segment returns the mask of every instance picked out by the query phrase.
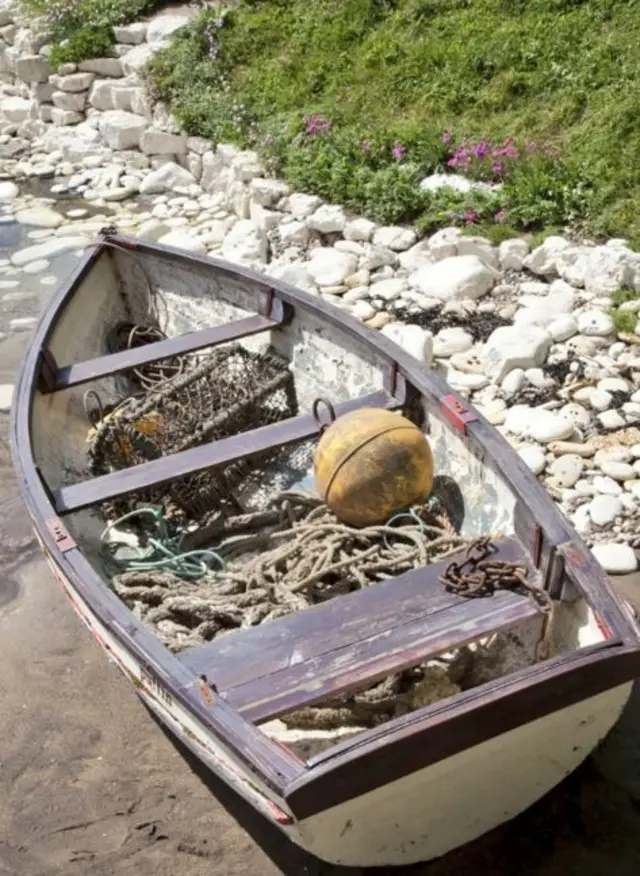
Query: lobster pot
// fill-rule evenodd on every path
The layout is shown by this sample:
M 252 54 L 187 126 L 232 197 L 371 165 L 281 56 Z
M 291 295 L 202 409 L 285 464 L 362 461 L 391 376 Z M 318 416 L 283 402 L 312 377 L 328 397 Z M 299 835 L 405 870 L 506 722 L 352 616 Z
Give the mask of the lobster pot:
M 171 379 L 144 386 L 140 392 L 124 400 L 98 422 L 89 437 L 90 474 L 97 476 L 142 463 L 274 423 L 298 415 L 298 405 L 293 377 L 286 362 L 274 353 L 254 353 L 237 344 L 213 350 L 206 355 L 186 359 Z M 198 521 L 211 510 L 245 510 L 238 498 L 244 482 L 257 485 L 266 466 L 272 468 L 282 450 L 263 452 L 227 466 L 201 472 L 106 503 L 103 509 L 107 517 L 119 516 L 143 504 L 159 505 L 170 520 Z

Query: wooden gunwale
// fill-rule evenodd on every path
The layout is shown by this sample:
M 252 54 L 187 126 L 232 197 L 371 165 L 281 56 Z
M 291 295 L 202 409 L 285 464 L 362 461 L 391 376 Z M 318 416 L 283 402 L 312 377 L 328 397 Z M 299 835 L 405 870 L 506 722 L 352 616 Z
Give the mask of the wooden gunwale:
M 500 435 L 477 413 L 475 421 L 464 424 L 467 440 L 504 478 L 539 527 L 541 544 L 548 545 L 549 558 L 561 553 L 564 563 L 563 576 L 571 580 L 598 613 L 611 638 L 602 645 L 570 653 L 474 689 L 446 704 L 432 706 L 361 735 L 355 743 L 340 744 L 306 766 L 264 735 L 219 698 L 211 709 L 201 702 L 193 674 L 138 621 L 103 582 L 77 547 L 61 553 L 46 524 L 55 511 L 37 471 L 30 442 L 31 409 L 41 368 L 41 353 L 76 287 L 112 238 L 118 245 L 163 259 L 199 264 L 223 277 L 242 277 L 262 290 L 266 279 L 247 269 L 173 248 L 112 234 L 89 251 L 53 298 L 41 318 L 22 362 L 11 419 L 12 455 L 31 520 L 52 559 L 96 616 L 134 658 L 153 669 L 169 692 L 199 720 L 252 772 L 257 773 L 267 786 L 290 803 L 297 817 L 305 817 L 363 792 L 363 781 L 379 786 L 414 770 L 427 749 L 438 760 L 520 725 L 640 675 L 639 633 L 611 588 L 606 575 L 528 469 Z M 447 384 L 385 338 L 322 301 L 283 282 L 268 279 L 280 300 L 318 317 L 365 342 L 436 409 L 445 395 L 458 399 L 463 409 L 472 410 Z M 404 753 L 387 760 L 387 751 Z M 524 544 L 534 557 L 534 544 Z

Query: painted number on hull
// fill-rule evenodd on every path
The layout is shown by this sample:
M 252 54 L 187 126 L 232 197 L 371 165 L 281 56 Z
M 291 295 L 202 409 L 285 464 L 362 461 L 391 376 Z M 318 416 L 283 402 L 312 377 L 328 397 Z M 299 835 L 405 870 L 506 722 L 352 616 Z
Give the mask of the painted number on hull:
M 144 687 L 158 699 L 167 706 L 171 707 L 173 703 L 172 699 L 168 692 L 164 689 L 151 669 L 147 666 L 140 666 L 140 680 Z

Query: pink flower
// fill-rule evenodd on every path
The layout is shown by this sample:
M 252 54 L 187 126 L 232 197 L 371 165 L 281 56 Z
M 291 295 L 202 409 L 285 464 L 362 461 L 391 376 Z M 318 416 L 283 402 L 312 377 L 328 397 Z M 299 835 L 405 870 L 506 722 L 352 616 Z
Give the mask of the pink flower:
M 306 126 L 306 133 L 311 136 L 312 136 L 322 131 L 326 131 L 330 129 L 331 123 L 316 113 L 315 113 L 309 118 L 306 113 L 303 116 L 303 121 Z
M 501 175 L 505 173 L 505 167 L 504 163 L 498 161 L 494 161 L 492 165 L 492 169 L 493 173 L 497 175 Z
M 464 215 L 465 222 L 468 226 L 472 224 L 478 219 L 478 214 L 472 209 L 467 209 Z
M 364 153 L 370 153 L 372 148 L 372 144 L 370 140 L 364 140 L 361 144 L 361 148 Z
M 441 142 L 445 144 L 449 144 L 452 140 L 452 136 L 451 132 L 447 131 L 443 132 L 443 133 L 440 138 Z
M 478 158 L 482 158 L 489 154 L 490 150 L 489 144 L 485 136 L 473 149 L 473 154 Z
M 506 211 L 503 209 L 499 209 L 494 215 L 494 221 L 499 224 L 503 223 L 506 218 Z
M 397 161 L 401 161 L 404 156 L 406 151 L 402 144 L 398 141 L 396 141 L 393 146 L 392 151 L 393 158 Z

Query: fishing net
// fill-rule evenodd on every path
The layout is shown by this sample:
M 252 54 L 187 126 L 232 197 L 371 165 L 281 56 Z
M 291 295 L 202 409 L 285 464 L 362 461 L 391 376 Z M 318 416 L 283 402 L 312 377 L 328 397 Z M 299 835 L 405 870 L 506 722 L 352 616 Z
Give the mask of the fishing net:
M 297 415 L 298 407 L 293 377 L 286 361 L 272 352 L 254 354 L 236 343 L 199 356 L 182 357 L 132 371 L 130 376 L 139 391 L 125 399 L 97 422 L 88 435 L 89 466 L 93 477 L 109 473 L 274 423 Z M 200 521 L 211 509 L 230 508 L 238 510 L 243 507 L 240 497 L 260 481 L 260 471 L 281 461 L 295 467 L 296 473 L 308 470 L 309 448 L 298 451 L 297 469 L 295 455 L 281 449 L 263 452 L 214 470 L 207 470 L 125 496 L 104 505 L 102 510 L 110 520 L 143 504 L 159 505 L 169 519 Z M 130 334 L 127 341 L 146 342 L 157 338 Z

